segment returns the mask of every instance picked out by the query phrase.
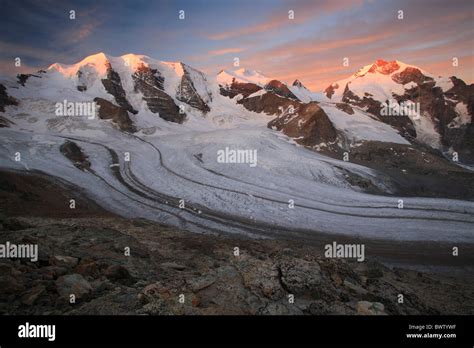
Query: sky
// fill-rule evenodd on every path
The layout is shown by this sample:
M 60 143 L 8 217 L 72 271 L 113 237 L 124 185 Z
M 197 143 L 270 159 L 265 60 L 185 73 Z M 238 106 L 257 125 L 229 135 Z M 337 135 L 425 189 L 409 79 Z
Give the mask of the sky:
M 333 0 L 329 1 L 309 0 L 177 0 L 172 1 L 148 0 L 60 0 L 0 0 L 0 75 L 13 76 L 18 73 L 33 72 L 55 63 L 73 64 L 92 54 L 103 52 L 114 57 L 129 53 L 142 54 L 164 61 L 180 61 L 214 76 L 222 69 L 234 69 L 234 59 L 239 58 L 240 67 L 260 71 L 267 76 L 291 83 L 297 79 L 313 91 L 323 90 L 333 82 L 351 75 L 361 67 L 373 63 L 376 59 L 397 60 L 417 66 L 435 75 L 460 77 L 467 83 L 474 83 L 474 0 Z M 15 66 L 15 57 L 21 57 L 21 67 Z M 70 19 L 70 10 L 75 11 L 75 19 Z M 453 57 L 458 59 L 458 66 L 453 66 Z M 179 19 L 180 11 L 184 11 L 184 19 Z M 344 58 L 348 58 L 348 67 L 343 64 Z M 400 9 L 404 16 L 400 20 Z

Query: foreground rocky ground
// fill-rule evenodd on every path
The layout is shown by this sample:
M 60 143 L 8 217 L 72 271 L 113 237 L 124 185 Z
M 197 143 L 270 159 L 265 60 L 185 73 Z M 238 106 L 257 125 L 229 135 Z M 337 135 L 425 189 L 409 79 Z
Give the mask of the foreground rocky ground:
M 195 234 L 143 220 L 125 219 L 111 215 L 84 198 L 80 200 L 82 208 L 74 218 L 65 203 L 69 187 L 48 181 L 42 176 L 1 173 L 0 190 L 0 243 L 37 244 L 39 249 L 39 261 L 0 259 L 0 314 L 9 314 L 287 314 L 474 314 L 474 282 L 465 275 L 448 276 L 387 267 L 369 257 L 364 263 L 324 258 L 322 247 L 281 240 L 252 240 L 237 237 Z M 42 185 L 30 185 L 32 180 L 43 180 Z M 75 294 L 75 303 L 70 303 L 70 294 Z M 398 302 L 399 294 L 403 295 L 403 303 Z
M 141 220 L 125 220 L 118 218 L 89 218 L 67 219 L 32 218 L 2 218 L 1 242 L 39 244 L 39 262 L 1 260 L 0 265 L 0 313 L 5 314 L 406 314 L 474 313 L 473 284 L 466 284 L 459 279 L 399 269 L 392 270 L 372 261 L 361 263 L 325 259 L 318 250 L 289 242 L 265 240 L 249 240 L 226 237 L 192 234 Z M 76 297 L 76 304 L 69 304 L 69 296 L 73 293 Z M 400 293 L 405 297 L 403 305 L 396 302 Z M 240 255 L 235 257 L 234 247 L 239 247 Z M 295 295 L 294 304 L 289 301 L 289 294 Z M 184 303 L 179 302 L 180 294 L 184 295 Z M 126 248 L 130 248 L 130 256 L 125 255 Z

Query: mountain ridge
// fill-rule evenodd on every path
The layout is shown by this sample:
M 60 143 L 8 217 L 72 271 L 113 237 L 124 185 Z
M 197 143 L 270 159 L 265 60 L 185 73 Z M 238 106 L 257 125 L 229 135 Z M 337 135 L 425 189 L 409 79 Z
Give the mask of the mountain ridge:
M 222 71 L 213 78 L 182 62 L 164 62 L 145 55 L 129 53 L 116 57 L 100 52 L 88 56 L 76 63 L 70 65 L 54 63 L 45 70 L 40 70 L 37 75 L 19 75 L 18 79 L 24 88 L 29 88 L 29 78 L 36 79 L 37 87 L 50 92 L 51 97 L 55 97 L 54 89 L 75 87 L 83 96 L 78 95 L 74 97 L 82 99 L 90 94 L 92 98 L 101 98 L 131 113 L 125 124 L 140 123 L 140 113 L 150 112 L 167 121 L 182 124 L 187 118 L 187 114 L 199 116 L 210 112 L 213 104 L 219 109 L 222 104 L 231 105 L 222 100 L 221 96 L 230 98 L 250 111 L 276 116 L 282 116 L 279 108 L 287 108 L 294 102 L 305 103 L 316 102 L 325 111 L 334 127 L 345 133 L 354 131 L 355 123 L 347 129 L 348 121 L 339 116 L 331 116 L 337 110 L 343 110 L 348 117 L 356 111 L 367 125 L 372 122 L 359 112 L 365 113 L 378 122 L 387 124 L 411 143 L 419 142 L 446 153 L 458 152 L 463 162 L 470 163 L 474 161 L 474 149 L 469 139 L 474 132 L 472 128 L 472 114 L 474 109 L 473 84 L 467 86 L 461 79 L 436 77 L 417 67 L 397 60 L 387 61 L 380 59 L 361 68 L 347 78 L 334 82 L 321 94 L 310 91 L 297 78 L 292 85 L 264 75 L 261 71 L 244 68 Z M 382 114 L 383 105 L 391 100 L 401 103 L 420 103 L 421 111 L 414 115 L 387 116 Z M 361 139 L 376 140 L 368 132 L 357 133 L 366 135 Z M 305 143 L 315 144 L 313 139 L 305 139 Z M 17 92 L 17 99 L 21 100 L 22 94 Z M 141 129 L 132 125 L 126 129 Z

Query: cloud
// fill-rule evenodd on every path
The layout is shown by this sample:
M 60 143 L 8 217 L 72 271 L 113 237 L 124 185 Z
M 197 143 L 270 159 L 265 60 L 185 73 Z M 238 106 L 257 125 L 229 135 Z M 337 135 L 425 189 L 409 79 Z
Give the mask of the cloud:
M 428 20 L 423 16 L 413 17 L 414 10 L 410 8 L 404 12 L 412 19 L 402 21 L 396 20 L 388 9 L 386 16 L 381 16 L 369 21 L 362 16 L 354 17 L 352 13 L 347 15 L 346 20 L 330 24 L 323 36 L 318 33 L 302 39 L 281 41 L 275 46 L 266 48 L 263 44 L 260 50 L 249 51 L 241 56 L 241 64 L 246 67 L 260 70 L 270 76 L 290 83 L 297 78 L 313 90 L 321 90 L 334 81 L 347 77 L 363 66 L 371 63 L 380 58 L 388 60 L 397 59 L 420 67 L 435 74 L 446 76 L 455 75 L 459 76 L 469 83 L 473 80 L 472 65 L 466 64 L 454 71 L 449 66 L 453 56 L 463 57 L 472 52 L 474 32 L 471 22 L 472 13 L 461 9 L 442 11 L 442 8 L 436 8 L 438 16 L 434 22 L 432 15 Z M 350 58 L 350 67 L 343 67 L 342 60 L 345 56 Z M 434 9 L 426 9 L 431 15 Z
M 93 21 L 86 23 L 82 25 L 78 28 L 69 33 L 65 34 L 71 42 L 76 43 L 84 40 L 90 36 L 96 29 L 100 24 L 101 23 L 97 20 L 93 20 Z
M 46 61 L 52 63 L 57 61 L 62 58 L 67 58 L 68 56 L 66 52 L 61 53 L 53 52 L 52 50 L 33 47 L 28 45 L 12 43 L 0 41 L 0 52 L 2 52 L 2 57 L 10 57 L 13 59 L 19 56 L 24 62 L 29 58 L 34 58 L 34 60 Z
M 218 56 L 227 54 L 232 53 L 237 53 L 242 52 L 246 50 L 245 48 L 233 47 L 235 48 L 227 48 L 209 51 L 208 54 L 208 55 L 213 56 Z
M 258 34 L 268 32 L 277 29 L 281 29 L 286 26 L 304 23 L 311 19 L 314 19 L 320 16 L 329 14 L 359 6 L 364 2 L 361 0 L 339 0 L 337 1 L 323 1 L 295 2 L 290 2 L 286 5 L 277 11 L 273 11 L 269 17 L 264 22 L 249 26 L 221 32 L 208 35 L 207 37 L 212 40 L 226 40 L 232 38 Z M 289 11 L 293 11 L 294 15 L 293 19 L 289 19 Z
M 16 67 L 14 63 L 15 63 L 14 59 L 8 60 L 10 59 L 0 59 L 0 76 L 7 77 L 11 77 L 16 75 L 17 74 L 24 74 L 38 72 L 39 68 L 35 66 L 31 66 L 22 62 L 22 63 L 20 67 Z

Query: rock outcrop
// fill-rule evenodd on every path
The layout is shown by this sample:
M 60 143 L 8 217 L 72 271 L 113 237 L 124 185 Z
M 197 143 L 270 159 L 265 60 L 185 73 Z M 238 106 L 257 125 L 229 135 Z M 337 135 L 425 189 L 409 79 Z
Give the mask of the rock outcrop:
M 464 163 L 474 163 L 474 148 L 472 118 L 474 114 L 474 84 L 468 85 L 461 80 L 455 77 L 447 79 L 429 76 L 420 69 L 396 61 L 388 62 L 379 59 L 371 66 L 365 67 L 348 79 L 341 81 L 342 87 L 337 83 L 331 84 L 325 91 L 327 97 L 336 99 L 348 104 L 362 108 L 381 121 L 390 125 L 395 128 L 406 138 L 410 141 L 416 139 L 423 142 L 424 129 L 417 130 L 417 126 L 432 127 L 439 135 L 439 140 L 434 140 L 432 134 L 428 137 L 425 143 L 444 152 L 457 152 L 459 160 Z M 382 105 L 394 99 L 399 105 L 410 103 L 419 107 L 418 115 L 387 115 L 382 112 Z M 413 123 L 422 118 L 429 120 L 418 125 Z M 378 95 L 374 96 L 369 91 L 378 90 Z M 394 83 L 401 87 L 393 87 Z M 340 92 L 334 97 L 336 91 Z
M 243 98 L 237 102 L 242 105 L 247 109 L 258 113 L 263 112 L 269 115 L 279 115 L 285 112 L 285 110 L 296 109 L 301 103 L 297 101 L 286 98 L 281 97 L 271 92 L 267 92 L 260 95 Z
M 294 100 L 298 100 L 298 99 L 289 89 L 286 85 L 280 81 L 276 80 L 270 80 L 264 87 L 265 90 L 275 93 L 275 94 L 285 98 L 293 99 Z
M 211 102 L 212 98 L 210 92 L 206 90 L 206 101 L 205 101 L 197 91 L 193 81 L 192 75 L 197 76 L 203 82 L 202 84 L 205 88 L 207 80 L 205 76 L 202 72 L 196 70 L 182 63 L 181 64 L 183 71 L 183 75 L 179 86 L 176 98 L 181 101 L 205 113 L 209 112 L 211 110 L 206 102 Z
M 417 87 L 406 90 L 404 95 L 395 97 L 399 103 L 409 101 L 419 103 L 420 107 L 420 113 L 425 117 L 430 117 L 436 129 L 440 136 L 441 144 L 447 149 L 458 152 L 460 161 L 466 163 L 474 163 L 474 147 L 472 118 L 474 114 L 474 84 L 468 85 L 461 80 L 453 77 L 450 80 L 454 86 L 446 91 L 436 85 L 431 79 L 426 79 L 421 82 L 418 78 Z M 464 108 L 460 108 L 459 105 L 464 105 Z
M 353 93 L 350 89 L 349 83 L 347 84 L 343 94 L 342 101 L 344 103 L 352 105 L 357 106 L 364 109 L 369 113 L 377 117 L 381 121 L 390 125 L 399 131 L 401 135 L 405 136 L 406 138 L 411 139 L 416 137 L 416 130 L 411 119 L 407 116 L 403 115 L 395 116 L 386 116 L 381 113 L 382 107 L 382 102 L 378 100 L 374 100 L 370 95 L 365 95 L 361 98 Z
M 472 200 L 474 196 L 474 183 L 472 172 L 453 163 L 444 158 L 438 151 L 426 146 L 420 146 L 378 142 L 366 142 L 350 149 L 350 161 L 376 170 L 385 177 L 385 181 L 390 181 L 399 195 L 408 196 L 441 197 Z
M 98 115 L 100 119 L 111 119 L 122 131 L 131 132 L 135 132 L 136 129 L 133 123 L 128 114 L 127 110 L 122 107 L 114 105 L 114 104 L 104 99 L 96 97 L 94 100 L 98 106 Z
M 292 85 L 296 87 L 303 88 L 307 89 L 297 78 L 293 83 Z
M 313 102 L 306 104 L 301 104 L 295 109 L 293 113 L 287 112 L 273 120 L 269 122 L 268 127 L 282 131 L 286 135 L 295 139 L 295 141 L 302 145 L 310 147 L 323 143 L 327 144 L 334 143 L 337 138 L 337 133 L 333 125 L 324 111 L 317 103 Z
M 407 67 L 407 68 L 400 72 L 395 74 L 391 77 L 393 81 L 397 82 L 396 83 L 404 85 L 409 83 L 412 82 L 417 83 L 415 84 L 420 85 L 427 81 L 433 81 L 433 78 L 423 75 L 423 74 L 419 69 L 411 67 Z
M 87 170 L 91 168 L 91 163 L 86 159 L 88 158 L 80 147 L 74 142 L 67 140 L 60 146 L 60 152 L 66 157 L 78 168 L 82 170 Z
M 109 94 L 113 95 L 118 105 L 124 109 L 134 114 L 138 113 L 130 104 L 127 99 L 126 93 L 123 88 L 120 76 L 111 66 L 110 62 L 107 62 L 107 75 L 105 79 L 102 79 L 102 83 L 104 87 Z
M 249 83 L 237 82 L 234 78 L 230 86 L 220 86 L 220 91 L 221 95 L 231 98 L 233 98 L 238 95 L 242 95 L 245 98 L 256 92 L 257 92 L 263 89 L 259 86 L 253 83 Z
M 145 100 L 150 111 L 154 113 L 159 113 L 159 117 L 167 121 L 178 123 L 182 123 L 185 119 L 186 116 L 175 103 L 172 97 L 165 93 L 163 84 L 164 82 L 164 78 L 157 69 L 153 69 L 142 64 L 132 76 L 135 84 L 135 90 L 143 94 L 143 99 Z
M 8 95 L 7 92 L 6 88 L 4 85 L 0 84 L 0 112 L 4 112 L 5 110 L 5 106 L 12 105 L 18 105 L 18 101 L 14 98 Z
M 43 77 L 40 75 L 46 72 L 44 70 L 40 70 L 36 73 L 38 74 L 17 74 L 17 81 L 20 85 L 25 86 L 26 83 L 30 77 L 41 78 Z
M 335 92 L 335 90 L 339 88 L 339 85 L 337 83 L 333 83 L 333 84 L 327 87 L 324 91 L 325 95 L 330 99 L 331 99 Z
M 390 62 L 380 59 L 378 59 L 372 66 L 368 71 L 368 73 L 373 73 L 378 72 L 384 75 L 389 75 L 396 71 L 400 68 L 399 64 L 395 61 L 390 61 Z

